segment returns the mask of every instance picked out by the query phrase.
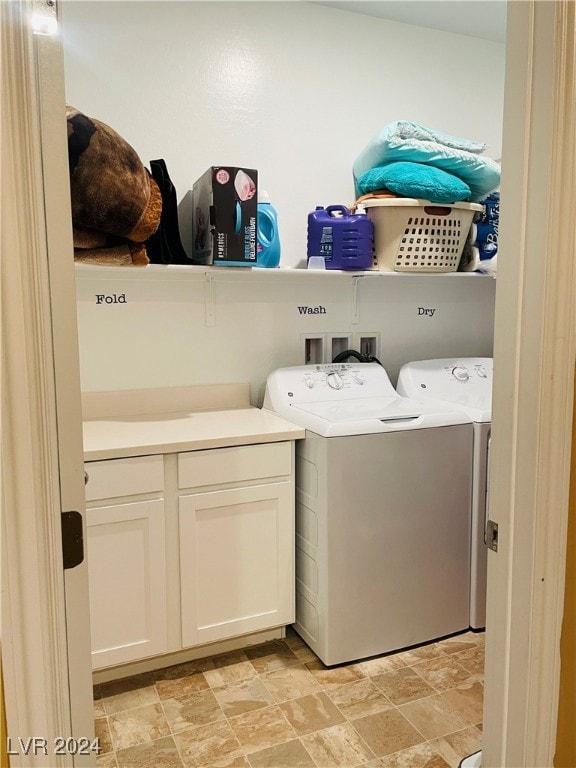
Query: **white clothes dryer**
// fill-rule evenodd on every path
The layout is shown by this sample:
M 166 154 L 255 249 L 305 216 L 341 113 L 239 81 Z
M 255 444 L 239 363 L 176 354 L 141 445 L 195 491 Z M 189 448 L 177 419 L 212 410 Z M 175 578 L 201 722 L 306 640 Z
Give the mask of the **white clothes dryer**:
M 474 461 L 471 518 L 471 535 L 470 628 L 475 629 L 485 628 L 486 613 L 487 549 L 485 545 L 487 510 L 488 475 L 492 404 L 493 358 L 470 357 L 466 358 L 444 358 L 411 362 L 401 367 L 396 389 L 403 396 L 423 398 L 428 402 L 457 409 L 471 418 L 474 426 Z
M 335 363 L 278 369 L 268 377 L 263 407 L 305 428 L 307 436 L 296 443 L 296 620 L 294 628 L 327 666 L 334 665 L 409 647 L 468 629 L 469 603 L 469 557 L 473 430 L 470 418 L 464 413 L 397 395 L 384 368 L 376 363 Z

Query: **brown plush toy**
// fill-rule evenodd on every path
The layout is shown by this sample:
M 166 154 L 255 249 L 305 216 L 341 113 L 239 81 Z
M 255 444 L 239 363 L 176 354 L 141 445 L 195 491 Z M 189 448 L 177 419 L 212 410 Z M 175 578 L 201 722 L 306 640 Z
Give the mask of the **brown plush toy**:
M 147 265 L 149 261 L 144 243 L 158 230 L 162 211 L 162 198 L 158 186 L 132 147 L 115 131 L 107 125 L 80 112 L 67 105 L 68 146 L 75 261 L 107 265 Z

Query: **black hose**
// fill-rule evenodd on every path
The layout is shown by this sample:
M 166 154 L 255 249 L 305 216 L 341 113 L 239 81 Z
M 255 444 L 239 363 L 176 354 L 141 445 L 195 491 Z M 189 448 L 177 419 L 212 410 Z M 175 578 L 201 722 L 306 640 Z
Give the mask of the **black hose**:
M 361 363 L 368 363 L 375 362 L 382 366 L 382 363 L 374 356 L 370 355 L 366 355 L 353 349 L 348 349 L 350 350 L 345 350 L 339 353 L 334 357 L 332 362 L 335 363 L 343 362 L 347 360 L 351 357 L 355 358 Z

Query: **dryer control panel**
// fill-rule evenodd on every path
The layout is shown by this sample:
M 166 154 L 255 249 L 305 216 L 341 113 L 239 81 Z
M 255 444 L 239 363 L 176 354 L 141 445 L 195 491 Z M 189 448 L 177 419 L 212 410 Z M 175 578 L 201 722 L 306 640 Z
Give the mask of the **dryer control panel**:
M 443 368 L 449 379 L 451 377 L 460 382 L 474 382 L 475 379 L 486 380 L 491 379 L 492 373 L 492 368 L 485 363 L 472 362 L 472 363 L 452 361 Z
M 398 393 L 404 396 L 429 399 L 446 404 L 454 404 L 470 412 L 476 421 L 489 421 L 491 417 L 493 358 L 445 358 L 411 362 L 401 367 L 397 387 Z

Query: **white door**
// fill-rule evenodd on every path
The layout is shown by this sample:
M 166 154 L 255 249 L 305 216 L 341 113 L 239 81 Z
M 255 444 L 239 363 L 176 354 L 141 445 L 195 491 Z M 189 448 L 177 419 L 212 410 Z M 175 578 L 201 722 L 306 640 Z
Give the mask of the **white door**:
M 509 2 L 503 148 L 502 203 L 497 276 L 489 517 L 498 524 L 498 551 L 488 553 L 488 581 L 483 768 L 547 768 L 553 765 L 558 701 L 559 649 L 564 593 L 571 445 L 574 361 L 576 349 L 576 275 L 574 257 L 574 212 L 576 208 L 576 77 L 576 6 L 572 0 Z
M 60 38 L 33 36 L 31 27 L 32 1 L 17 0 L 0 4 L 1 23 L 1 204 L 2 430 L 2 654 L 11 766 L 95 766 L 87 565 L 82 553 L 82 537 L 85 532 L 81 413 L 71 223 L 67 169 L 67 145 Z M 70 545 L 62 546 L 63 512 L 68 523 Z

